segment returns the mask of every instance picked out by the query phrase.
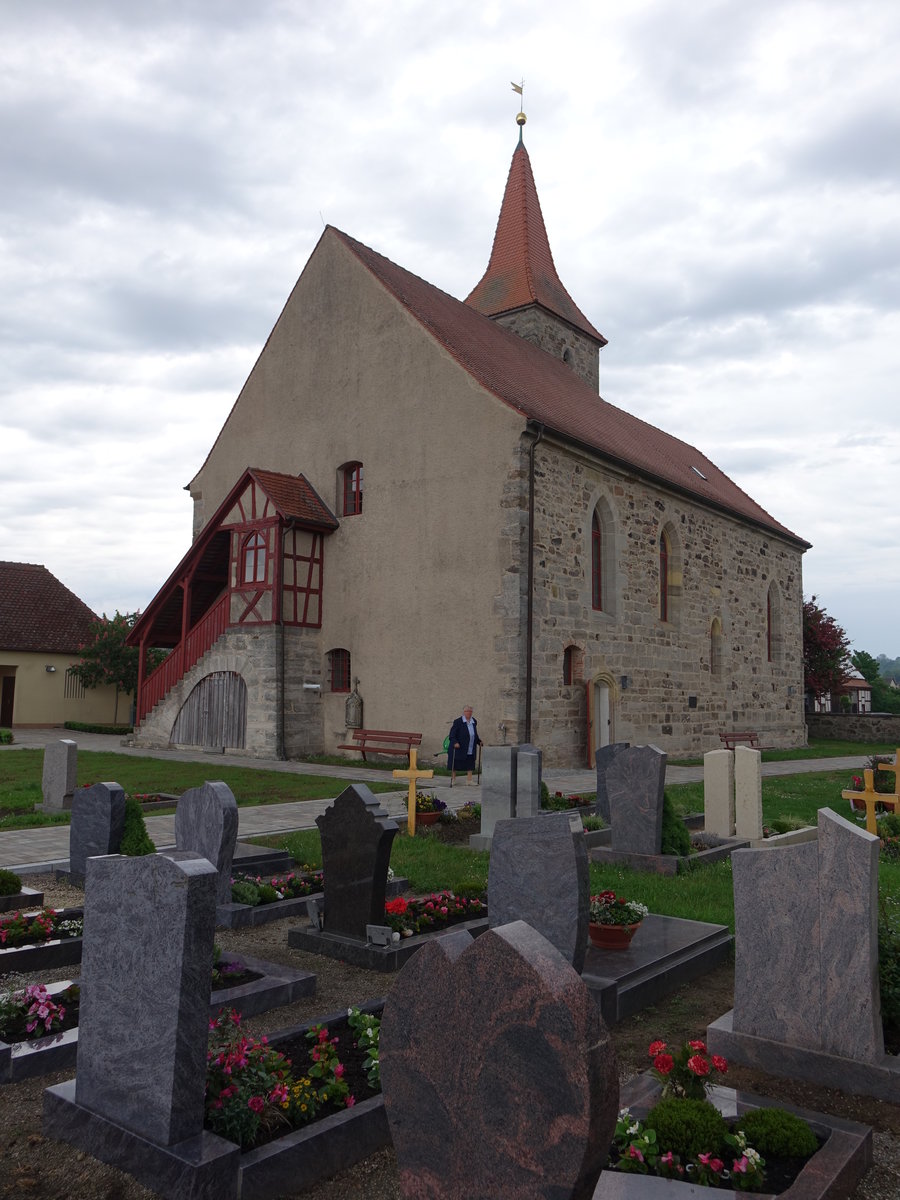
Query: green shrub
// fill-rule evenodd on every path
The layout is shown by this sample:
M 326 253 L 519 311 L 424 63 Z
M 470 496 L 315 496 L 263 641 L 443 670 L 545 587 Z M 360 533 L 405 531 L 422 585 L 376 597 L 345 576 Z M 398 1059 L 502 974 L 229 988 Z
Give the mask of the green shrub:
M 871 756 L 866 763 L 866 768 L 873 770 L 873 781 L 874 789 L 877 793 L 886 794 L 894 793 L 897 775 L 893 772 L 878 770 L 878 763 L 893 764 L 893 758 L 888 755 L 876 755 Z
M 484 885 L 478 878 L 463 878 L 457 885 L 454 890 L 454 894 L 462 898 L 469 899 L 480 898 L 484 892 Z
M 239 879 L 233 882 L 231 890 L 232 898 L 232 902 L 252 906 L 257 906 L 260 902 L 260 890 L 255 884 L 248 880 Z
M 679 1156 L 685 1161 L 702 1153 L 721 1154 L 728 1128 L 722 1115 L 709 1101 L 677 1097 L 670 1097 L 660 1101 L 648 1114 L 644 1125 L 656 1131 L 658 1146 Z
M 258 886 L 258 894 L 260 903 L 273 903 L 280 899 L 278 891 L 270 883 L 263 883 Z
M 735 1126 L 744 1132 L 750 1145 L 764 1157 L 809 1157 L 818 1150 L 818 1141 L 810 1126 L 801 1118 L 783 1109 L 777 1108 L 760 1108 L 741 1115 Z
M 882 906 L 879 916 L 878 929 L 879 972 L 882 1020 L 884 1031 L 891 1031 L 891 1040 L 895 1040 L 900 1033 L 900 932 L 890 923 Z
M 120 849 L 120 854 L 128 856 L 142 856 L 156 853 L 156 847 L 147 833 L 144 817 L 141 809 L 140 802 L 132 797 L 126 797 L 123 833 Z
M 582 816 L 582 821 L 585 831 L 599 831 L 606 827 L 604 820 L 597 815 Z
M 662 819 L 661 852 L 665 855 L 688 856 L 691 849 L 690 834 L 684 822 L 677 814 L 668 794 L 664 792 Z
M 550 793 L 547 785 L 542 779 L 540 786 L 540 797 L 541 807 L 545 807 L 550 798 Z
M 773 818 L 769 824 L 770 829 L 777 834 L 781 834 L 795 831 L 807 827 L 809 822 L 797 816 L 790 814 Z
M 133 732 L 133 727 L 130 725 L 117 725 L 86 723 L 67 721 L 63 723 L 66 729 L 82 732 L 105 734 L 123 736 L 127 736 Z
M 12 744 L 14 739 L 13 738 L 12 730 L 5 728 L 0 728 L 0 744 Z
M 880 814 L 877 820 L 877 828 L 879 836 L 892 838 L 900 836 L 900 814 L 891 812 Z
M 4 869 L 0 869 L 0 896 L 17 895 L 21 890 L 21 881 L 20 877 L 10 870 Z

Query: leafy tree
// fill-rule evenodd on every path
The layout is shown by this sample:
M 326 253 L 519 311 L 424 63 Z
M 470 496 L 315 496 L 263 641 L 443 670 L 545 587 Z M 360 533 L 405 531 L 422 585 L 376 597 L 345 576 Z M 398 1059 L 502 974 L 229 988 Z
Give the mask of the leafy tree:
M 853 665 L 867 682 L 873 685 L 880 675 L 880 664 L 875 658 L 865 651 L 855 651 L 851 656 L 851 661 Z
M 813 596 L 803 604 L 803 638 L 805 677 L 805 687 L 817 699 L 826 694 L 835 694 L 839 692 L 847 673 L 846 666 L 850 642 L 844 630 L 816 601 L 817 597 Z
M 137 688 L 139 649 L 124 644 L 140 613 L 122 614 L 117 611 L 114 617 L 104 615 L 91 625 L 91 640 L 80 648 L 81 661 L 70 669 L 86 688 L 92 689 L 104 685 L 115 685 L 116 693 L 114 723 L 118 721 L 118 700 L 120 692 L 133 695 Z M 165 651 L 151 650 L 148 656 L 148 673 L 165 658 Z
M 877 659 L 864 651 L 856 651 L 851 657 L 851 662 L 872 687 L 872 710 L 876 712 L 887 712 L 896 713 L 900 712 L 900 691 L 891 687 L 887 679 L 882 676 L 881 671 L 883 655 Z

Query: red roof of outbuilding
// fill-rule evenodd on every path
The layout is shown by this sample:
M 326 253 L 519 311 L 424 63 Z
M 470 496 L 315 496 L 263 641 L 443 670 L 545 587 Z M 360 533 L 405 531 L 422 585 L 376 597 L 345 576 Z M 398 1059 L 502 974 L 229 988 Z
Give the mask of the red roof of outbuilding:
M 250 467 L 249 474 L 255 478 L 272 501 L 282 518 L 329 529 L 338 529 L 339 522 L 306 478 L 301 474 L 297 476 Z
M 331 226 L 323 236 L 335 235 L 371 273 L 477 382 L 528 420 L 569 441 L 576 442 L 626 470 L 632 470 L 787 537 L 807 548 L 809 544 L 778 522 L 697 449 L 604 400 L 567 365 L 444 292 Z
M 42 565 L 0 561 L 0 650 L 31 652 L 76 653 L 90 638 L 92 622 L 97 620 L 96 614 Z
M 521 140 L 513 155 L 488 267 L 483 277 L 466 299 L 466 304 L 489 316 L 494 316 L 536 303 L 605 346 L 607 341 L 578 308 L 561 282 L 554 263 L 528 154 Z

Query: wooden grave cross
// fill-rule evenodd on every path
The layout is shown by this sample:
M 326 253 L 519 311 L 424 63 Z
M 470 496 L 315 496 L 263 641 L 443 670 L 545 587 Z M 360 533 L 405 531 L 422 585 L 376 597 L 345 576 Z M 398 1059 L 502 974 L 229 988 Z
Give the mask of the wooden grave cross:
M 900 808 L 900 796 L 881 793 L 876 792 L 874 788 L 874 771 L 866 768 L 863 772 L 865 783 L 865 790 L 861 792 L 846 789 L 841 792 L 842 798 L 850 800 L 862 800 L 866 807 L 866 830 L 877 837 L 877 831 L 875 809 L 876 804 L 882 804 L 892 808 L 896 813 Z
M 896 749 L 893 763 L 878 763 L 876 769 L 880 771 L 894 772 L 894 783 L 893 792 L 896 797 L 898 790 L 898 764 L 900 764 L 900 749 Z
M 417 764 L 417 749 L 411 746 L 409 756 L 409 769 L 393 769 L 393 776 L 397 778 L 405 778 L 409 780 L 408 801 L 408 832 L 410 836 L 415 836 L 416 814 L 416 785 L 418 780 L 432 778 L 434 774 L 433 769 L 420 769 Z

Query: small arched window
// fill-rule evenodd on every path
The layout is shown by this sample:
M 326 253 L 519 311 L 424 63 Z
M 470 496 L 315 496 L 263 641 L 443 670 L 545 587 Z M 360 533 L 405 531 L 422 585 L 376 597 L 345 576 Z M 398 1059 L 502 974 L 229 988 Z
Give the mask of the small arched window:
M 602 532 L 598 513 L 595 508 L 592 520 L 591 551 L 592 609 L 599 611 L 603 609 L 602 552 L 603 548 L 602 539 Z
M 363 464 L 359 462 L 347 463 L 342 469 L 343 487 L 343 496 L 342 511 L 343 515 L 356 515 L 362 513 L 363 499 Z
M 669 586 L 670 582 L 669 571 L 670 549 L 669 540 L 666 532 L 662 530 L 659 540 L 659 616 L 662 621 L 669 621 Z
M 242 583 L 248 583 L 266 582 L 266 544 L 263 535 L 257 531 L 249 536 L 244 542 L 242 557 Z
M 564 649 L 563 664 L 563 686 L 569 686 L 581 682 L 583 677 L 583 669 L 584 655 L 582 650 L 577 645 L 569 645 Z
M 329 686 L 331 692 L 350 692 L 351 667 L 349 650 L 342 648 L 335 648 L 328 652 L 329 676 Z

